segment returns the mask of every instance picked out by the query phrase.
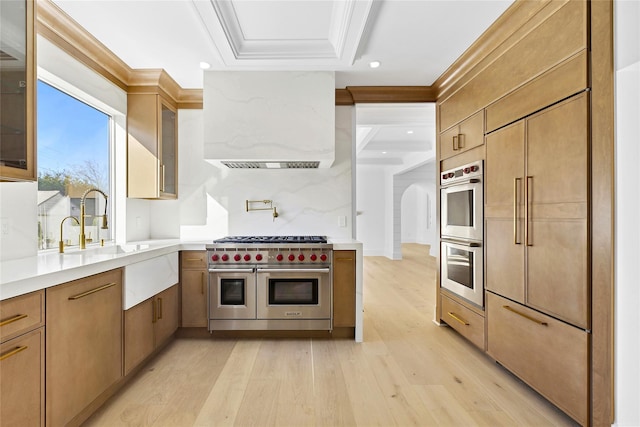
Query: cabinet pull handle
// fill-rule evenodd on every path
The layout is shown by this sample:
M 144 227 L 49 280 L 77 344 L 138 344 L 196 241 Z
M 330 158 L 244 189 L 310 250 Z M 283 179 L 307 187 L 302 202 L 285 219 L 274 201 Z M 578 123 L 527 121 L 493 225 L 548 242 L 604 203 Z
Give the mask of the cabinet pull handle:
M 0 323 L 0 327 L 4 326 L 9 324 L 23 319 L 29 316 L 26 314 L 18 314 L 14 316 L 1 322 Z
M 162 309 L 162 298 L 158 298 L 158 319 L 162 319 L 163 318 Z
M 355 259 L 351 258 L 340 258 L 336 259 L 336 261 L 352 261 Z
M 27 346 L 21 346 L 16 348 L 1 355 L 0 356 L 0 361 L 4 360 L 25 350 L 29 347 Z
M 465 147 L 464 140 L 464 134 L 458 134 L 458 149 L 461 149 Z
M 522 178 L 514 178 L 513 197 L 513 224 L 514 244 L 519 245 L 522 243 L 518 239 L 518 209 L 517 196 L 518 182 L 522 180 Z
M 163 192 L 165 191 L 165 165 L 163 164 L 161 164 L 160 169 L 161 174 L 160 187 L 160 191 Z
M 535 319 L 535 318 L 524 313 L 522 313 L 514 309 L 507 305 L 504 305 L 503 308 L 509 311 L 527 319 L 538 324 L 542 326 L 548 326 L 548 323 Z
M 112 282 L 91 290 L 82 293 L 68 298 L 70 300 L 77 300 L 85 297 L 92 294 L 106 289 L 114 286 L 118 283 Z
M 454 135 L 453 138 L 453 150 L 456 151 L 459 149 L 458 140 L 458 135 Z
M 186 261 L 202 261 L 202 258 L 187 258 Z
M 205 272 L 202 272 L 201 275 L 201 294 L 204 295 L 205 291 Z
M 527 176 L 525 186 L 525 228 L 524 232 L 525 234 L 525 242 L 526 246 L 533 246 L 529 239 L 529 224 L 530 220 L 529 216 L 530 210 L 529 208 L 530 190 L 529 182 L 533 180 L 533 176 Z
M 460 323 L 466 326 L 470 325 L 469 324 L 468 322 L 456 314 L 452 312 L 448 312 L 448 315 Z
M 157 321 L 157 302 L 154 298 L 152 301 L 152 323 L 156 323 Z

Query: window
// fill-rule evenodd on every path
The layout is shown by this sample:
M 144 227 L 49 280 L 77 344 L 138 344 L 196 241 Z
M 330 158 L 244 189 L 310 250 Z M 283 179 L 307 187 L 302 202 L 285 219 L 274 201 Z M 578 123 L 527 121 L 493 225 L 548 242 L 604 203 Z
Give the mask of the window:
M 110 157 L 112 117 L 70 95 L 40 80 L 37 89 L 37 137 L 38 195 L 38 231 L 39 249 L 58 248 L 58 241 L 62 238 L 67 246 L 78 246 L 81 196 L 88 190 L 96 188 L 110 196 Z M 111 221 L 107 221 L 107 228 L 103 228 L 103 217 L 111 208 L 99 192 L 91 191 L 85 197 L 85 233 L 88 245 L 112 238 Z M 60 237 L 61 224 L 63 229 Z

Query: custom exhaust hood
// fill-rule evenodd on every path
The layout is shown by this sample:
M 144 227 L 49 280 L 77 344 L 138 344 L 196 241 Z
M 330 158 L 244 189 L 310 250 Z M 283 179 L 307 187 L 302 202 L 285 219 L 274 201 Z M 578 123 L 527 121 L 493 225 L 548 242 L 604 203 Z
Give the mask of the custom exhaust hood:
M 335 156 L 335 72 L 317 71 L 205 71 L 204 76 L 203 109 L 204 113 L 204 159 L 214 164 L 235 169 L 329 168 L 333 163 Z

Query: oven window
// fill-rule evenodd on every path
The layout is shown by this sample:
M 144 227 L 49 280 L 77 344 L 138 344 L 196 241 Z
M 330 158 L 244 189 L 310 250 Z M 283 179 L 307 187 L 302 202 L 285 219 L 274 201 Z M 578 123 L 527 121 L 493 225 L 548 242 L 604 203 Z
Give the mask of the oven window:
M 269 305 L 318 305 L 318 279 L 269 279 L 268 285 L 269 289 Z
M 473 268 L 474 264 L 473 253 L 472 251 L 458 249 L 450 247 L 447 247 L 446 252 L 447 278 L 450 280 L 465 286 L 473 290 Z
M 245 279 L 238 278 L 228 279 L 221 278 L 220 281 L 220 305 L 246 305 L 245 300 Z
M 470 190 L 458 191 L 447 193 L 447 226 L 473 227 L 474 225 L 473 204 L 474 190 Z

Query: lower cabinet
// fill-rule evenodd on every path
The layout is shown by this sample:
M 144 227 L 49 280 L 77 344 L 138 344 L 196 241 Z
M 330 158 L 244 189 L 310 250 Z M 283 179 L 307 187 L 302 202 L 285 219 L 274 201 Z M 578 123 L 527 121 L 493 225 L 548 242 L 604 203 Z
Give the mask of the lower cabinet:
M 206 251 L 183 251 L 181 254 L 181 275 L 180 279 L 182 290 L 182 311 L 181 327 L 208 327 L 207 298 L 207 284 L 208 276 Z
M 451 327 L 482 350 L 485 350 L 485 321 L 484 317 L 441 293 L 442 319 Z
M 589 334 L 585 331 L 562 322 L 492 293 L 487 292 L 487 350 L 489 355 L 520 378 L 577 421 L 583 425 L 588 424 L 589 403 Z
M 45 336 L 44 327 L 40 327 L 30 332 L 0 344 L 0 426 L 44 426 L 44 344 Z
M 51 426 L 78 425 L 89 416 L 82 413 L 92 402 L 122 377 L 122 304 L 123 298 L 122 271 L 117 269 L 46 289 L 46 424 Z
M 178 285 L 175 285 L 144 301 L 124 312 L 124 365 L 125 375 L 147 358 L 154 350 L 160 346 L 177 330 L 179 321 L 178 302 L 179 302 Z
M 335 250 L 333 253 L 333 327 L 355 327 L 355 311 L 356 275 L 356 252 L 351 250 Z

